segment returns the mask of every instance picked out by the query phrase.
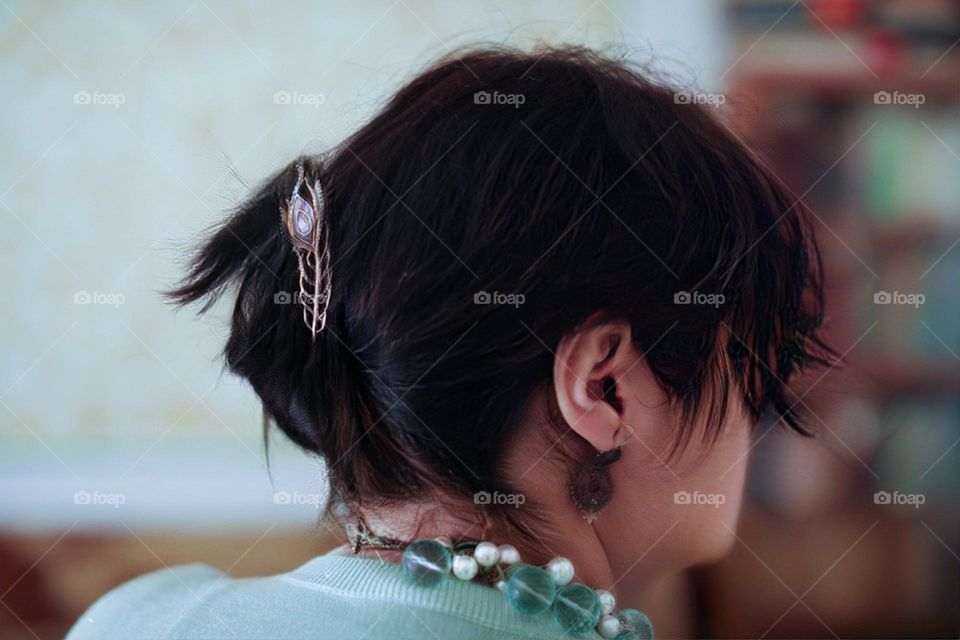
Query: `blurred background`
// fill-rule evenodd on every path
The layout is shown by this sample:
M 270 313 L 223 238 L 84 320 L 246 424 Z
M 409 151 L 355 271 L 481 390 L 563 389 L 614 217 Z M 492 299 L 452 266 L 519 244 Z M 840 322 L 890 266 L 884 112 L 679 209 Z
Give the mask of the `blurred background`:
M 644 603 L 662 638 L 958 637 L 960 590 L 960 14 L 959 1 L 601 0 L 434 2 L 423 0 L 258 3 L 211 0 L 77 3 L 0 0 L 0 264 L 7 275 L 0 342 L 0 638 L 59 638 L 97 596 L 133 576 L 168 565 L 201 560 L 239 577 L 287 570 L 338 543 L 317 516 L 323 500 L 323 467 L 278 438 L 264 454 L 260 410 L 251 391 L 221 371 L 218 355 L 226 325 L 226 305 L 204 321 L 170 311 L 156 293 L 176 280 L 185 248 L 255 183 L 299 153 L 325 149 L 363 122 L 394 89 L 435 57 L 465 43 L 581 43 L 620 50 L 684 90 L 677 99 L 706 103 L 815 212 L 828 280 L 828 334 L 848 364 L 804 378 L 801 401 L 820 437 L 807 440 L 766 424 L 753 448 L 748 497 L 734 554 L 717 566 L 694 570 L 653 590 Z

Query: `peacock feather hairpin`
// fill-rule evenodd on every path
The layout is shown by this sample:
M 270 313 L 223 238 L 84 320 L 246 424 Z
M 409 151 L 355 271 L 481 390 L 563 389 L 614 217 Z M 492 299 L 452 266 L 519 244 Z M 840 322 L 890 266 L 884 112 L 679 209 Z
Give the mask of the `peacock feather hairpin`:
M 291 242 L 298 261 L 299 275 L 299 290 L 297 302 L 303 307 L 303 320 L 314 337 L 325 328 L 331 293 L 331 278 L 329 236 L 329 223 L 325 206 L 325 197 L 319 180 L 314 177 L 311 182 L 302 163 L 297 164 L 297 180 L 285 208 L 281 209 L 282 226 Z

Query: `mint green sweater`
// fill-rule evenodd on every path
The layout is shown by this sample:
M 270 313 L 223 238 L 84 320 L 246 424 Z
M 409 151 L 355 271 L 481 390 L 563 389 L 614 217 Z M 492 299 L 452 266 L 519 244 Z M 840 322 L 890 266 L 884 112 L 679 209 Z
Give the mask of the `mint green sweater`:
M 316 558 L 288 573 L 262 578 L 233 579 L 206 565 L 194 564 L 159 571 L 134 579 L 102 597 L 79 619 L 66 640 L 201 639 L 231 639 L 430 640 L 517 640 L 561 638 L 565 635 L 549 612 L 534 617 L 515 612 L 498 589 L 451 579 L 432 589 L 409 584 L 401 566 L 334 552 Z M 593 631 L 577 638 L 600 639 Z

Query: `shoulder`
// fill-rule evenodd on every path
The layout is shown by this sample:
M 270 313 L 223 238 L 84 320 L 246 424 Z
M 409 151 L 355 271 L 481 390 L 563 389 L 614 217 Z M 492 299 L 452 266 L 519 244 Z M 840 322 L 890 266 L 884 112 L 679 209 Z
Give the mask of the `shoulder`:
M 156 571 L 142 576 L 123 584 L 100 598 L 81 616 L 67 636 L 67 640 L 108 640 L 133 638 L 165 638 L 171 636 L 179 620 L 183 619 L 185 613 L 200 605 L 211 589 L 224 576 L 221 572 L 205 564 L 191 564 Z
M 526 640 L 556 636 L 552 627 L 548 630 L 519 619 L 512 610 L 499 614 L 493 609 L 505 607 L 499 594 L 478 585 L 451 582 L 446 589 L 424 591 L 409 582 L 399 567 L 370 560 L 323 558 L 293 572 L 256 578 L 232 578 L 209 566 L 197 563 L 149 573 L 126 583 L 101 597 L 75 624 L 65 640 L 147 640 L 255 638 L 333 640 L 364 637 L 373 640 L 421 640 L 425 638 L 458 638 L 464 640 Z

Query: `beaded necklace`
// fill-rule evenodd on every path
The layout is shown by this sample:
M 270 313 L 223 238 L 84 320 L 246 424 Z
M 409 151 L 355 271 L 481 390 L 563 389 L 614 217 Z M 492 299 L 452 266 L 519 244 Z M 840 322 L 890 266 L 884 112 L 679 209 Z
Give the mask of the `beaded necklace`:
M 605 590 L 594 590 L 582 584 L 572 582 L 575 571 L 570 559 L 555 556 L 544 568 L 522 563 L 519 551 L 511 544 L 497 545 L 488 541 L 463 541 L 455 544 L 446 536 L 406 543 L 397 539 L 375 536 L 361 518 L 358 524 L 353 549 L 355 554 L 364 548 L 403 551 L 401 565 L 411 582 L 423 588 L 437 587 L 451 576 L 462 581 L 481 580 L 503 592 L 513 609 L 528 615 L 538 615 L 549 611 L 566 634 L 583 634 L 595 629 L 602 637 L 615 640 L 654 640 L 653 624 L 643 612 L 631 608 L 616 610 L 616 602 L 612 593 Z

